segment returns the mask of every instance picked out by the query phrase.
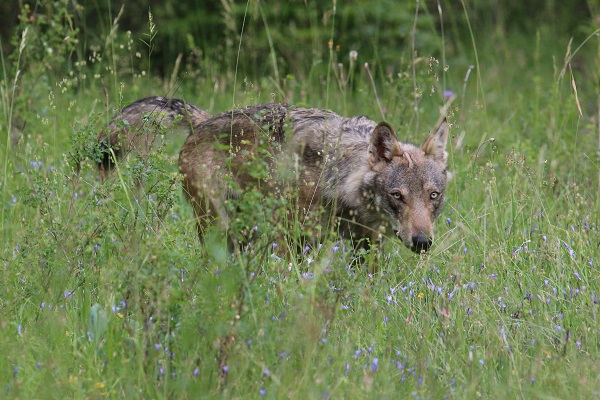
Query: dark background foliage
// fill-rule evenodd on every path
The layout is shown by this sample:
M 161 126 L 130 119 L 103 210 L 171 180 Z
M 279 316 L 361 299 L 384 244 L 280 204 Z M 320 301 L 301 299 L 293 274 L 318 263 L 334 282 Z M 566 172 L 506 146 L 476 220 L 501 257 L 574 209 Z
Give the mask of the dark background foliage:
M 121 0 L 46 0 L 30 1 L 20 0 L 0 3 L 0 32 L 4 54 L 10 54 L 18 45 L 20 31 L 29 25 L 56 30 L 55 24 L 61 24 L 74 32 L 80 32 L 76 41 L 62 40 L 72 45 L 63 53 L 72 60 L 83 59 L 95 48 L 102 48 L 115 25 L 122 32 L 132 31 L 133 47 L 148 53 L 149 17 L 150 10 L 158 33 L 152 41 L 152 71 L 164 75 L 168 75 L 180 53 L 184 64 L 201 60 L 208 61 L 218 68 L 235 69 L 240 36 L 243 32 L 242 50 L 244 55 L 243 72 L 253 75 L 264 73 L 269 66 L 269 57 L 274 54 L 281 73 L 302 74 L 311 69 L 311 63 L 328 54 L 329 40 L 333 37 L 333 49 L 345 56 L 351 50 L 359 51 L 363 60 L 378 59 L 383 66 L 394 63 L 394 58 L 409 50 L 416 5 L 420 5 L 415 47 L 429 54 L 438 54 L 441 26 L 445 30 L 447 50 L 466 51 L 461 45 L 469 35 L 468 22 L 475 31 L 494 26 L 495 31 L 488 33 L 501 36 L 516 31 L 534 36 L 539 28 L 557 30 L 580 39 L 592 31 L 591 14 L 598 14 L 593 3 L 585 0 L 562 1 L 542 0 L 527 1 L 509 0 L 500 2 L 493 0 L 461 1 L 442 0 L 438 1 L 356 0 L 341 1 L 321 0 L 308 1 L 302 0 L 279 1 L 191 0 L 168 1 L 160 0 L 125 1 Z M 59 9 L 69 10 L 69 16 L 62 17 L 55 15 Z M 438 4 L 443 12 L 440 17 Z M 334 2 L 337 6 L 334 18 Z

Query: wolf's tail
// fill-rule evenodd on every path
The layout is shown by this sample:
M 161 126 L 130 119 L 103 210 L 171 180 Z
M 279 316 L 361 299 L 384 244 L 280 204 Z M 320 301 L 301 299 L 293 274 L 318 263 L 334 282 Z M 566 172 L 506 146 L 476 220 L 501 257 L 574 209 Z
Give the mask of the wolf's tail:
M 148 97 L 136 101 L 123 109 L 120 114 L 113 119 L 108 128 L 100 132 L 98 139 L 103 149 L 102 161 L 99 165 L 102 175 L 114 165 L 114 158 L 119 159 L 133 152 L 142 156 L 146 157 L 160 134 L 167 132 L 182 131 L 186 134 L 193 132 L 194 127 L 211 117 L 209 113 L 191 104 L 179 99 L 159 97 Z

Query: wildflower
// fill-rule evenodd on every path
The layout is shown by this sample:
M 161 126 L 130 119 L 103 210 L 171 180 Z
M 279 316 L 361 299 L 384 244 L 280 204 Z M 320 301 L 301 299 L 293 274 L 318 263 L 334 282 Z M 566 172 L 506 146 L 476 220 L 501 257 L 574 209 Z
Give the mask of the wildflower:
M 200 368 L 196 367 L 193 372 L 193 376 L 196 377 L 199 373 L 199 369 Z
M 357 61 L 358 53 L 357 51 L 353 50 L 352 49 L 349 53 L 349 57 L 351 61 Z
M 263 396 L 266 394 L 266 390 L 263 388 L 262 387 L 259 391 L 259 393 L 262 397 Z
M 346 363 L 345 368 L 345 376 L 347 377 L 349 375 L 350 369 L 350 364 L 348 363 Z
M 452 221 L 451 218 L 448 217 L 446 220 L 447 225 L 450 226 Z
M 227 374 L 228 372 L 228 366 L 226 365 L 222 367 L 222 369 L 223 373 Z
M 373 358 L 371 368 L 372 372 L 376 372 L 378 367 L 378 358 Z
M 448 90 L 444 90 L 443 94 L 445 99 L 449 99 L 455 95 L 454 91 L 447 89 Z
M 267 368 L 266 368 L 263 370 L 263 374 L 268 377 L 269 375 L 270 377 L 270 370 Z

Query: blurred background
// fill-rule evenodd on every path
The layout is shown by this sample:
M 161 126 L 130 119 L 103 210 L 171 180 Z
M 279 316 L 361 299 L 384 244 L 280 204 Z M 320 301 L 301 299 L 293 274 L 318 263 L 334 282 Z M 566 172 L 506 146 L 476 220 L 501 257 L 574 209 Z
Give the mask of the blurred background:
M 114 0 L 13 0 L 0 3 L 0 29 L 3 54 L 11 54 L 18 45 L 21 30 L 30 25 L 39 39 L 39 48 L 29 46 L 28 58 L 66 57 L 70 61 L 87 59 L 93 51 L 118 51 L 105 46 L 112 40 L 116 46 L 129 44 L 134 50 L 147 54 L 149 49 L 147 44 L 152 34 L 152 71 L 165 76 L 171 74 L 177 59 L 181 56 L 181 67 L 192 69 L 205 62 L 205 74 L 209 74 L 211 68 L 221 71 L 235 69 L 238 50 L 243 61 L 237 65 L 238 71 L 251 76 L 273 73 L 273 66 L 277 65 L 279 75 L 293 74 L 300 77 L 309 73 L 312 64 L 327 57 L 329 40 L 333 38 L 333 50 L 345 58 L 351 50 L 357 51 L 362 61 L 376 61 L 383 70 L 395 69 L 401 57 L 410 57 L 411 39 L 417 4 L 419 8 L 415 46 L 419 53 L 441 56 L 441 44 L 445 45 L 446 56 L 457 62 L 466 62 L 472 50 L 470 33 L 477 35 L 479 41 L 495 38 L 504 40 L 510 35 L 535 41 L 536 32 L 573 37 L 576 44 L 598 27 L 600 3 L 596 0 L 555 1 L 551 0 L 508 1 L 482 0 L 471 1 L 431 0 L 414 1 L 400 0 L 352 0 L 342 1 L 320 0 L 261 1 L 219 0 L 183 0 L 175 1 L 153 0 L 132 1 Z M 150 33 L 149 11 L 152 15 L 155 31 Z M 60 30 L 63 36 L 50 36 Z M 445 41 L 438 40 L 443 33 Z M 62 67 L 69 70 L 68 64 Z

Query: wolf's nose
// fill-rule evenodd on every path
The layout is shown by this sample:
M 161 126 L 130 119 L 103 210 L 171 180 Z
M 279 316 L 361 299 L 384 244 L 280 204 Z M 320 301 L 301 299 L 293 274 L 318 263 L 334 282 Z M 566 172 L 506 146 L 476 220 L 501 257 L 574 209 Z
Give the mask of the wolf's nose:
M 428 237 L 421 233 L 418 234 L 413 236 L 412 239 L 412 244 L 411 250 L 416 253 L 426 252 L 430 247 L 432 243 L 432 240 L 428 238 Z

